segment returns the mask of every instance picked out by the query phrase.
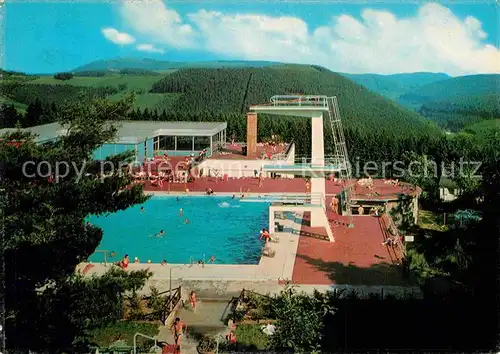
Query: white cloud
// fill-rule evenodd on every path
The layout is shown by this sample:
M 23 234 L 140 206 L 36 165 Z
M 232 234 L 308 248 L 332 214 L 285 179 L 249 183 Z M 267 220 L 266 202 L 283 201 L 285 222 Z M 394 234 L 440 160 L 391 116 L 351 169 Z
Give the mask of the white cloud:
M 135 42 L 135 38 L 128 34 L 129 33 L 120 32 L 117 30 L 113 28 L 105 28 L 101 30 L 101 31 L 105 38 L 114 43 L 124 45 L 131 44 Z
M 160 44 L 164 44 L 177 48 L 188 48 L 194 45 L 194 32 L 191 26 L 187 24 L 183 24 L 181 17 L 177 12 L 167 8 L 163 1 L 159 0 L 126 0 L 121 2 L 120 9 L 120 13 L 123 19 L 138 33 L 147 37 L 149 41 Z
M 295 17 L 274 17 L 256 14 L 232 14 L 202 10 L 188 14 L 187 18 L 192 25 L 186 24 L 178 13 L 169 9 L 159 0 L 126 2 L 122 5 L 121 14 L 138 32 L 148 36 L 152 43 L 160 43 L 179 48 L 197 47 L 225 57 L 252 60 L 268 60 L 322 65 L 335 71 L 358 73 L 366 72 L 383 73 L 414 72 L 419 71 L 444 72 L 454 75 L 477 73 L 500 73 L 500 49 L 483 42 L 487 37 L 479 20 L 471 16 L 461 20 L 448 7 L 435 3 L 423 4 L 413 17 L 398 18 L 390 12 L 366 8 L 361 13 L 360 19 L 347 15 L 339 15 L 332 18 L 329 24 L 312 29 L 302 19 Z
M 164 50 L 160 48 L 156 48 L 154 45 L 150 44 L 138 44 L 136 47 L 137 50 L 142 51 L 156 53 L 164 53 Z

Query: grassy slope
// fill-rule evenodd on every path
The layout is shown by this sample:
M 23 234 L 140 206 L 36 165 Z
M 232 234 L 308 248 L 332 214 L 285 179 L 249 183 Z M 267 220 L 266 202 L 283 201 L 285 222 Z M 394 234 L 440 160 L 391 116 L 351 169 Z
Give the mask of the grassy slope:
M 63 81 L 54 79 L 52 76 L 43 76 L 30 82 L 33 84 L 45 84 L 64 85 L 83 86 L 94 87 L 117 86 L 121 84 L 126 84 L 129 91 L 142 89 L 146 91 L 150 89 L 153 83 L 163 78 L 166 74 L 164 75 L 109 75 L 101 77 L 73 77 L 72 79 Z
M 474 134 L 480 137 L 486 136 L 491 133 L 496 131 L 499 135 L 500 133 L 500 119 L 491 119 L 493 120 L 489 120 L 481 121 L 481 122 L 469 125 L 464 128 L 463 131 L 467 133 Z
M 25 112 L 28 106 L 26 104 L 15 101 L 7 97 L 3 96 L 0 95 L 0 103 L 2 104 L 6 104 L 8 105 L 13 104 L 15 108 L 19 111 L 23 113 Z

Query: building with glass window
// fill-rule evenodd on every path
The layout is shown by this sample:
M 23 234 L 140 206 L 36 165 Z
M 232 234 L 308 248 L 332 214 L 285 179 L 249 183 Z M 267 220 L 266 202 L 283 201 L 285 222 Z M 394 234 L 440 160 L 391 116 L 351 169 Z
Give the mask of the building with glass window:
M 172 156 L 186 156 L 206 149 L 207 156 L 211 156 L 213 150 L 222 145 L 226 138 L 227 122 L 183 122 L 117 121 L 118 131 L 115 141 L 105 143 L 93 153 L 94 159 L 103 160 L 109 156 L 128 151 L 135 151 L 136 160 L 141 161 L 146 157 L 150 158 L 167 153 Z M 40 143 L 56 140 L 61 136 L 67 133 L 67 129 L 58 123 L 52 123 L 23 129 L 21 130 L 31 132 L 37 136 L 36 141 Z M 0 129 L 0 135 L 14 131 L 12 128 Z

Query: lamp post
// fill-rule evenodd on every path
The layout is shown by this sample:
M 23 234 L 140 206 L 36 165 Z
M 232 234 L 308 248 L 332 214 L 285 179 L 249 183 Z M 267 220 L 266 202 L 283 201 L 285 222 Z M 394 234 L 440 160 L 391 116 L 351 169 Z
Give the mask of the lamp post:
M 181 268 L 181 266 L 173 266 L 175 267 L 170 267 L 169 272 L 169 297 L 172 298 L 172 270 L 175 268 Z M 169 310 L 173 309 L 172 308 L 172 301 L 170 301 L 169 304 Z

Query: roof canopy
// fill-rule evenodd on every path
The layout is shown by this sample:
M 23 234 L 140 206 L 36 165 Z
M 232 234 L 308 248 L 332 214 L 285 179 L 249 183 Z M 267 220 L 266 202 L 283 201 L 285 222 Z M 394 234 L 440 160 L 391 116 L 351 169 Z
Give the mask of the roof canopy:
M 131 121 L 115 121 L 119 128 L 117 134 L 117 138 L 113 143 L 137 143 L 158 136 L 212 136 L 222 131 L 227 128 L 227 122 L 185 122 Z M 22 131 L 29 132 L 37 135 L 36 142 L 44 142 L 56 138 L 67 133 L 67 129 L 58 123 L 48 124 L 21 129 Z M 0 129 L 0 135 L 17 131 L 13 128 Z

